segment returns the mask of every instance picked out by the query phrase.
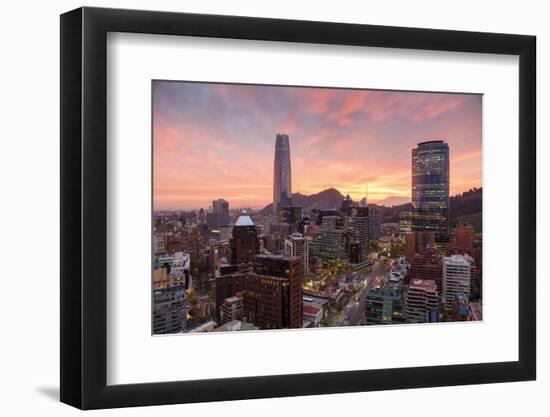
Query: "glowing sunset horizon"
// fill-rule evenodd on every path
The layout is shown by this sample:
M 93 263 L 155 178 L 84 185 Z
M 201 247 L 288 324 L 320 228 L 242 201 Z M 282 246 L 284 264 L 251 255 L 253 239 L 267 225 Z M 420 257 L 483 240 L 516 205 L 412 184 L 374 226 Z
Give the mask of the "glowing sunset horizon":
M 460 94 L 256 85 L 167 81 L 152 82 L 153 138 L 153 197 L 155 210 L 208 208 L 215 199 L 222 198 L 229 201 L 231 208 L 243 207 L 262 208 L 273 201 L 273 169 L 276 133 L 284 133 L 289 136 L 292 172 L 292 192 L 310 195 L 332 187 L 356 201 L 363 199 L 368 184 L 369 204 L 395 197 L 411 200 L 411 150 L 420 142 L 443 139 L 450 147 L 450 194 L 455 195 L 474 187 L 482 187 L 482 96 L 478 94 Z

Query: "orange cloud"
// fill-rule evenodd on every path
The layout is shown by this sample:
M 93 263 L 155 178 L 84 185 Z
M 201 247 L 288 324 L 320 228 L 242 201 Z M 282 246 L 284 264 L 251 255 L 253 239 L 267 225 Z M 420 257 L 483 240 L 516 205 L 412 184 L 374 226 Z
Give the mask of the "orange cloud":
M 369 200 L 374 202 L 391 196 L 410 197 L 410 177 L 411 149 L 420 141 L 431 138 L 441 138 L 449 143 L 451 150 L 451 193 L 455 194 L 481 184 L 481 100 L 478 96 L 449 94 L 413 93 L 386 91 L 297 88 L 191 83 L 169 83 L 154 93 L 153 124 L 154 168 L 154 204 L 156 209 L 208 207 L 213 199 L 226 198 L 233 207 L 262 207 L 272 200 L 274 140 L 276 132 L 287 132 L 290 136 L 293 185 L 293 191 L 310 194 L 332 186 L 356 200 L 364 197 L 366 183 L 369 189 Z M 180 84 L 185 84 L 185 88 L 179 91 Z
M 330 108 L 329 104 L 332 99 L 336 97 L 338 93 L 337 90 L 331 89 L 326 89 L 312 88 L 310 89 L 300 89 L 297 94 L 306 102 L 308 102 L 307 111 L 314 113 L 322 114 L 327 113 Z

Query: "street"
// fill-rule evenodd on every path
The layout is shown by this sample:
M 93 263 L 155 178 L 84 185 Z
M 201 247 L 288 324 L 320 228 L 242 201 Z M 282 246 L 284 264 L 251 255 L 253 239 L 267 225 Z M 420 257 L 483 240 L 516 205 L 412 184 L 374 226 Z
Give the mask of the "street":
M 359 296 L 359 300 L 354 302 L 347 315 L 347 322 L 350 326 L 361 324 L 365 311 L 366 298 L 367 298 L 369 292 L 374 288 L 383 285 L 386 279 L 387 271 L 385 264 L 381 262 L 376 262 L 371 272 L 367 276 L 367 285 L 361 292 Z

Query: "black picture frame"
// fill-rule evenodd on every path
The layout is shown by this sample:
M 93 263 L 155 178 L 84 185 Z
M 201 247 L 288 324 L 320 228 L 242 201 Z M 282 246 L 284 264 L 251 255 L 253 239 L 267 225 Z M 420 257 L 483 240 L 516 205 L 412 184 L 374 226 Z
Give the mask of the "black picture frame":
M 61 15 L 61 307 L 61 401 L 82 409 L 105 408 L 351 392 L 534 380 L 536 376 L 536 146 L 535 140 L 536 106 L 536 38 L 532 36 L 305 21 L 147 11 L 93 8 L 84 7 Z M 107 386 L 107 313 L 106 309 L 107 182 L 106 40 L 108 32 L 121 32 L 346 45 L 515 55 L 519 57 L 519 286 L 519 361 L 507 362 L 300 374 L 121 385 Z

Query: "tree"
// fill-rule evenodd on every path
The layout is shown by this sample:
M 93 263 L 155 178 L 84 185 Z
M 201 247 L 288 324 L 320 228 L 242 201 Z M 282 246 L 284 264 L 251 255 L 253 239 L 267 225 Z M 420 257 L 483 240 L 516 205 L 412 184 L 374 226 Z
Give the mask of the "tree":
M 201 295 L 209 291 L 208 275 L 208 271 L 207 266 L 204 260 L 199 257 L 191 256 L 191 260 L 190 264 L 191 268 L 191 273 L 196 284 L 194 285 L 198 290 Z
M 401 243 L 396 243 L 392 242 L 391 244 L 390 251 L 390 258 L 395 258 L 398 256 L 403 254 L 404 252 L 404 245 Z
M 193 306 L 194 306 L 198 303 L 198 299 L 195 291 L 190 291 L 188 297 L 188 302 Z

